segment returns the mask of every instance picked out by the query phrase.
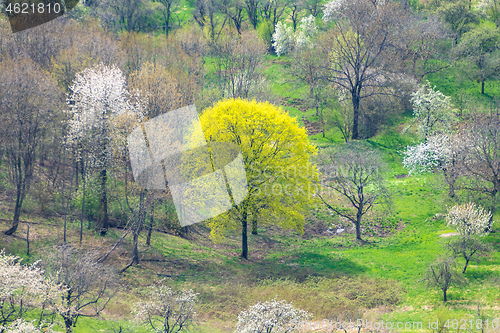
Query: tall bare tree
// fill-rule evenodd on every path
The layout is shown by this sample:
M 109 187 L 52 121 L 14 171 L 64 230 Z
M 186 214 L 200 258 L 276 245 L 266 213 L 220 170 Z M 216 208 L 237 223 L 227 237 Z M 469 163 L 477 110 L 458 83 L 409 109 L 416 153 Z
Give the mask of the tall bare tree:
M 357 0 L 342 2 L 338 8 L 325 18 L 335 18 L 334 28 L 328 32 L 324 40 L 325 54 L 330 60 L 326 79 L 348 91 L 352 102 L 353 116 L 352 139 L 358 139 L 362 136 L 359 131 L 359 125 L 362 109 L 360 103 L 362 99 L 377 93 L 377 89 L 386 84 L 386 75 L 388 71 L 393 70 L 390 59 L 392 55 L 394 37 L 403 27 L 403 20 L 406 15 L 402 7 L 398 4 L 391 2 L 378 3 L 368 0 Z
M 43 73 L 39 67 L 29 59 L 17 59 L 13 61 L 6 61 L 0 64 L 0 119 L 1 125 L 0 134 L 5 144 L 4 149 L 7 163 L 12 171 L 12 180 L 16 190 L 14 213 L 11 227 L 4 234 L 11 235 L 17 230 L 24 200 L 29 189 L 30 183 L 34 175 L 34 168 L 36 156 L 41 141 L 51 125 L 50 121 L 55 108 L 61 107 L 62 97 L 57 86 L 50 76 Z

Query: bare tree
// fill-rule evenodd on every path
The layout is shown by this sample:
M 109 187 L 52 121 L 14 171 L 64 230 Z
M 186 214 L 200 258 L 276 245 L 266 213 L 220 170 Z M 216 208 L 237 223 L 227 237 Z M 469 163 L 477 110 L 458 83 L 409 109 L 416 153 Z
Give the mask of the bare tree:
M 359 121 L 362 110 L 360 103 L 362 99 L 378 93 L 377 88 L 383 87 L 386 83 L 385 76 L 390 70 L 394 70 L 392 62 L 388 60 L 394 55 L 393 46 L 394 37 L 402 29 L 405 12 L 401 6 L 393 2 L 375 3 L 369 0 L 343 1 L 339 7 L 323 18 L 330 19 L 335 17 L 334 29 L 328 32 L 323 40 L 323 46 L 330 62 L 327 68 L 329 72 L 326 77 L 330 82 L 347 90 L 352 102 L 353 116 L 352 139 L 359 139 L 361 136 L 359 132 Z
M 237 39 L 230 35 L 225 36 L 211 45 L 212 54 L 216 57 L 215 64 L 218 81 L 218 87 L 223 97 L 236 98 L 243 98 L 260 97 L 251 94 L 262 84 L 261 76 L 259 70 L 264 60 L 265 48 L 264 44 L 252 32 L 247 32 Z
M 456 237 L 449 241 L 446 245 L 452 252 L 454 254 L 461 257 L 465 259 L 465 264 L 461 273 L 465 273 L 469 263 L 473 257 L 482 256 L 486 253 L 491 251 L 493 249 L 488 244 L 473 236 L 469 236 L 465 237 Z
M 53 278 L 65 288 L 65 290 L 60 299 L 56 300 L 55 308 L 57 313 L 61 316 L 64 322 L 66 333 L 71 333 L 77 322 L 80 317 L 96 317 L 100 315 L 117 291 L 117 277 L 113 270 L 97 262 L 99 256 L 97 252 L 88 250 L 80 252 L 68 245 L 65 245 L 57 248 L 54 254 L 47 257 L 44 261 L 45 268 L 47 273 L 51 274 Z
M 396 35 L 395 46 L 395 51 L 397 55 L 395 59 L 400 67 L 406 72 L 410 74 L 419 82 L 428 74 L 435 73 L 449 66 L 440 62 L 430 61 L 433 59 L 439 58 L 441 54 L 440 52 L 449 54 L 441 45 L 448 33 L 442 22 L 437 17 L 431 16 L 425 19 L 415 16 L 408 15 L 406 25 L 407 29 L 402 30 L 400 34 Z
M 18 59 L 14 61 L 7 61 L 0 65 L 0 110 L 0 120 L 2 124 L 0 134 L 6 144 L 4 148 L 7 163 L 12 171 L 12 180 L 16 188 L 14 214 L 11 227 L 4 234 L 11 235 L 17 230 L 22 207 L 32 179 L 34 175 L 35 160 L 39 145 L 49 126 L 53 110 L 58 104 L 62 102 L 62 98 L 54 81 L 40 70 L 38 66 L 28 59 L 22 60 Z
M 443 256 L 438 258 L 432 263 L 428 266 L 423 281 L 426 281 L 429 287 L 436 287 L 440 289 L 443 293 L 443 299 L 445 303 L 447 300 L 447 292 L 449 288 L 453 285 L 459 285 L 464 282 L 463 277 L 455 270 L 456 264 L 453 258 L 447 256 Z
M 319 157 L 318 163 L 323 171 L 322 190 L 318 195 L 325 205 L 333 212 L 349 220 L 355 225 L 356 231 L 356 237 L 359 241 L 364 242 L 361 237 L 361 228 L 363 216 L 371 210 L 375 204 L 383 203 L 384 202 L 388 203 L 389 196 L 381 172 L 384 168 L 384 164 L 381 157 L 378 153 L 359 143 L 355 142 L 349 142 L 336 152 L 329 151 L 323 152 Z M 343 205 L 330 203 L 326 202 L 333 199 L 347 201 L 349 208 L 344 208 Z M 333 190 L 333 195 L 327 196 L 328 193 L 323 193 L 328 189 Z
M 171 27 L 172 15 L 178 4 L 178 0 L 158 0 L 163 6 L 162 14 L 164 18 L 165 28 L 166 37 L 168 38 Z
M 497 197 L 500 190 L 500 118 L 496 115 L 485 116 L 483 115 L 476 115 L 472 121 L 463 132 L 463 139 L 467 142 L 462 158 L 461 162 L 468 176 L 461 187 L 467 190 L 481 194 L 485 194 L 489 197 L 490 205 L 489 210 L 494 214 L 497 204 Z
M 254 29 L 255 30 L 257 29 L 258 19 L 258 9 L 260 4 L 260 0 L 245 0 L 245 7 L 247 14 L 248 18 Z
M 244 5 L 243 0 L 223 0 L 221 6 L 221 11 L 230 19 L 237 31 L 240 36 L 242 32 L 242 25 L 244 16 L 243 15 Z

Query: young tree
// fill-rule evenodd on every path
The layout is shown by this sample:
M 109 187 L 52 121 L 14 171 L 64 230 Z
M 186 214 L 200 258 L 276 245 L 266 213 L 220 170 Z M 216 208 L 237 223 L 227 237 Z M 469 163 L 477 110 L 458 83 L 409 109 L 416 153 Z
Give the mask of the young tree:
M 245 0 L 245 8 L 247 13 L 248 19 L 252 25 L 255 31 L 257 29 L 257 25 L 259 21 L 258 11 L 259 9 L 260 4 L 260 0 Z
M 34 176 L 34 168 L 39 146 L 50 126 L 51 118 L 57 108 L 62 106 L 62 97 L 57 86 L 50 76 L 43 73 L 37 65 L 28 59 L 17 59 L 0 63 L 0 110 L 1 108 L 0 119 L 1 125 L 0 136 L 5 144 L 3 148 L 7 164 L 11 168 L 13 184 L 16 188 L 14 214 L 11 227 L 3 233 L 10 236 L 17 230 L 23 204 L 31 182 Z
M 476 237 L 469 236 L 454 238 L 447 243 L 446 245 L 452 252 L 455 255 L 463 257 L 465 261 L 465 264 L 462 273 L 465 273 L 469 263 L 473 257 L 484 255 L 484 253 L 492 251 L 492 248 L 488 244 L 482 241 Z
M 418 129 L 421 136 L 427 141 L 428 137 L 437 133 L 450 131 L 449 130 L 454 117 L 451 107 L 450 97 L 446 96 L 432 87 L 428 81 L 424 84 L 420 85 L 418 90 L 412 95 L 413 113 L 418 124 Z
M 380 155 L 376 152 L 360 143 L 352 142 L 345 144 L 342 148 L 335 152 L 329 151 L 322 153 L 319 157 L 319 163 L 323 172 L 322 186 L 323 190 L 330 189 L 342 200 L 347 200 L 349 208 L 344 208 L 344 205 L 335 204 L 331 204 L 327 202 L 328 197 L 323 193 L 318 194 L 319 197 L 328 208 L 333 212 L 341 216 L 346 218 L 354 224 L 356 228 L 356 237 L 359 241 L 364 242 L 361 237 L 361 228 L 363 216 L 371 210 L 374 205 L 381 203 L 388 202 L 389 196 L 381 173 L 384 168 L 384 164 Z
M 159 3 L 163 6 L 162 13 L 164 20 L 166 37 L 168 40 L 169 32 L 171 29 L 172 15 L 175 11 L 177 6 L 178 6 L 178 1 L 176 0 L 158 0 Z
M 456 44 L 463 34 L 471 30 L 473 24 L 479 23 L 479 18 L 476 12 L 471 10 L 469 1 L 459 0 L 457 1 L 443 2 L 443 4 L 437 8 L 436 13 L 448 24 L 455 34 L 454 42 Z
M 262 77 L 259 71 L 264 61 L 265 50 L 265 46 L 260 39 L 251 32 L 247 32 L 236 38 L 228 34 L 223 36 L 211 45 L 211 53 L 216 57 L 215 66 L 219 89 L 223 97 L 228 98 L 252 98 L 261 99 L 259 95 L 261 86 L 263 83 Z
M 453 206 L 449 211 L 446 217 L 448 226 L 452 226 L 459 232 L 460 236 L 458 239 L 450 241 L 448 246 L 454 254 L 462 256 L 466 262 L 462 272 L 465 273 L 468 264 L 474 254 L 480 254 L 489 250 L 489 247 L 477 237 L 483 236 L 491 230 L 492 222 L 492 214 L 481 207 L 476 205 L 473 203 L 468 203 L 466 204 Z
M 149 292 L 146 297 L 147 301 L 136 303 L 136 307 L 137 319 L 151 327 L 157 333 L 171 333 L 183 331 L 190 325 L 193 319 L 196 314 L 195 310 L 198 294 L 190 290 L 175 291 L 165 285 L 162 279 L 149 288 Z
M 311 314 L 304 310 L 294 308 L 293 305 L 284 301 L 278 301 L 275 299 L 264 303 L 260 302 L 241 312 L 238 316 L 238 324 L 235 332 L 240 333 L 256 333 L 289 332 L 295 332 L 298 328 L 300 323 L 311 318 Z
M 317 177 L 317 171 L 310 158 L 317 151 L 309 142 L 304 128 L 299 127 L 297 121 L 279 108 L 267 103 L 237 99 L 231 99 L 220 102 L 204 111 L 200 118 L 204 132 L 208 142 L 229 142 L 237 144 L 241 150 L 246 171 L 248 194 L 244 200 L 229 211 L 208 221 L 213 239 L 218 240 L 227 229 L 241 227 L 242 235 L 242 258 L 248 258 L 247 225 L 252 225 L 256 232 L 257 221 L 277 224 L 284 228 L 294 228 L 300 232 L 303 232 L 304 216 L 312 200 L 314 182 Z
M 443 293 L 443 301 L 446 302 L 447 300 L 447 292 L 449 288 L 453 285 L 458 285 L 462 284 L 464 280 L 462 276 L 455 271 L 456 263 L 452 257 L 443 256 L 438 258 L 432 263 L 428 267 L 425 273 L 424 281 L 426 281 L 429 287 L 436 287 L 440 289 Z
M 54 307 L 57 314 L 61 316 L 64 322 L 66 333 L 71 333 L 77 322 L 80 317 L 96 317 L 100 315 L 116 292 L 117 283 L 117 279 L 116 275 L 112 269 L 103 265 L 98 262 L 98 253 L 91 251 L 80 253 L 70 246 L 65 245 L 56 249 L 55 254 L 49 256 L 43 261 L 47 271 L 57 283 L 61 284 L 63 289 L 62 297 L 54 300 Z
M 244 4 L 243 0 L 223 0 L 221 5 L 221 9 L 224 14 L 230 19 L 237 31 L 240 36 L 242 32 L 243 17 Z
M 91 167 L 99 172 L 101 192 L 98 227 L 102 235 L 106 234 L 109 225 L 107 188 L 108 168 L 113 164 L 113 151 L 112 142 L 116 124 L 116 118 L 128 114 L 139 121 L 143 116 L 141 103 L 131 103 L 125 80 L 121 71 L 116 66 L 108 67 L 102 64 L 96 67 L 87 69 L 77 75 L 70 89 L 72 92 L 68 100 L 70 107 L 69 113 L 72 118 L 70 122 L 70 128 L 67 138 L 68 143 L 73 144 L 78 148 L 78 158 L 82 159 L 85 154 L 89 155 Z

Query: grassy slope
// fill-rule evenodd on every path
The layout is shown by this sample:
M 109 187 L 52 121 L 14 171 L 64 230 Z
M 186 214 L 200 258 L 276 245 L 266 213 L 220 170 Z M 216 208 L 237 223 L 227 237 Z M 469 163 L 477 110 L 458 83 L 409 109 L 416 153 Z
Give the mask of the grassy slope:
M 144 262 L 124 273 L 124 278 L 134 290 L 166 275 L 168 283 L 176 287 L 193 288 L 200 293 L 199 325 L 193 331 L 214 333 L 232 331 L 240 311 L 257 302 L 272 299 L 275 295 L 315 314 L 314 320 L 341 318 L 399 321 L 422 321 L 426 326 L 429 319 L 444 318 L 468 319 L 473 317 L 476 305 L 481 304 L 489 316 L 498 315 L 500 308 L 500 297 L 498 293 L 498 281 L 493 284 L 500 268 L 500 232 L 485 237 L 497 249 L 494 253 L 478 262 L 472 262 L 465 275 L 470 282 L 463 288 L 451 287 L 446 308 L 438 308 L 442 304 L 440 292 L 426 288 L 420 281 L 427 266 L 439 254 L 446 239 L 438 236 L 449 231 L 442 219 L 433 219 L 435 213 L 445 213 L 448 200 L 437 175 L 423 175 L 397 179 L 395 175 L 405 174 L 399 153 L 413 138 L 400 135 L 396 129 L 389 129 L 369 141 L 376 149 L 380 149 L 389 164 L 388 181 L 395 198 L 391 218 L 392 226 L 399 226 L 389 237 L 371 237 L 368 244 L 362 247 L 357 246 L 352 235 L 328 236 L 323 232 L 325 223 L 333 221 L 332 217 L 320 208 L 309 220 L 304 237 L 290 231 L 282 231 L 275 227 L 262 226 L 258 235 L 249 238 L 250 262 L 238 259 L 240 240 L 238 233 L 231 234 L 223 244 L 213 245 L 208 237 L 208 230 L 200 226 L 186 239 L 159 233 L 154 234 L 152 248 L 143 248 Z M 132 332 L 144 332 L 130 321 L 133 304 L 138 299 L 134 292 L 122 292 L 110 306 L 105 315 L 106 320 L 82 319 L 74 332 L 112 332 L 122 325 Z M 297 107 L 289 105 L 300 99 L 301 91 L 292 89 L 281 63 L 274 57 L 269 57 L 266 72 L 275 92 L 283 97 L 285 107 L 292 116 L 314 120 L 314 110 L 300 111 Z M 33 260 L 51 244 L 62 242 L 61 220 L 48 221 L 33 215 L 29 219 L 41 222 L 30 230 L 34 239 L 32 246 L 33 255 L 26 259 Z M 0 237 L 0 248 L 22 255 L 25 250 L 23 239 Z M 112 238 L 104 241 L 93 235 L 85 235 L 87 246 L 109 246 L 123 231 L 116 230 Z M 445 73 L 430 80 L 446 93 L 450 90 L 451 74 Z M 130 243 L 117 250 L 112 262 L 118 266 L 123 266 L 130 251 Z M 323 145 L 342 141 L 336 131 L 330 131 L 326 139 L 312 138 L 316 142 Z M 70 242 L 77 242 L 77 225 L 70 225 Z M 0 218 L 9 218 L 10 214 L 2 207 Z M 47 222 L 58 226 L 46 226 Z M 17 236 L 23 238 L 23 230 Z

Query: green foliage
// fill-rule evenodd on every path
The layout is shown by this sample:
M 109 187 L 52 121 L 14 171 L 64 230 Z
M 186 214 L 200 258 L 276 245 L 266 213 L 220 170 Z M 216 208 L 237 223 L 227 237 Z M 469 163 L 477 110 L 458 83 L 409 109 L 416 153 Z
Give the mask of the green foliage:
M 236 143 L 241 149 L 247 175 L 248 196 L 228 213 L 212 219 L 209 223 L 212 230 L 211 237 L 215 240 L 220 240 L 226 230 L 234 228 L 241 223 L 244 231 L 247 221 L 277 224 L 284 228 L 293 228 L 303 233 L 304 217 L 310 207 L 315 190 L 314 183 L 318 178 L 316 168 L 309 158 L 316 153 L 316 149 L 309 142 L 304 128 L 299 127 L 298 122 L 281 109 L 267 103 L 252 102 L 239 99 L 230 99 L 218 103 L 211 108 L 205 110 L 200 118 L 207 141 Z
M 257 33 L 258 37 L 262 39 L 265 44 L 267 45 L 268 49 L 272 49 L 272 36 L 274 31 L 274 27 L 273 27 L 271 22 L 267 20 L 263 20 L 257 24 Z

